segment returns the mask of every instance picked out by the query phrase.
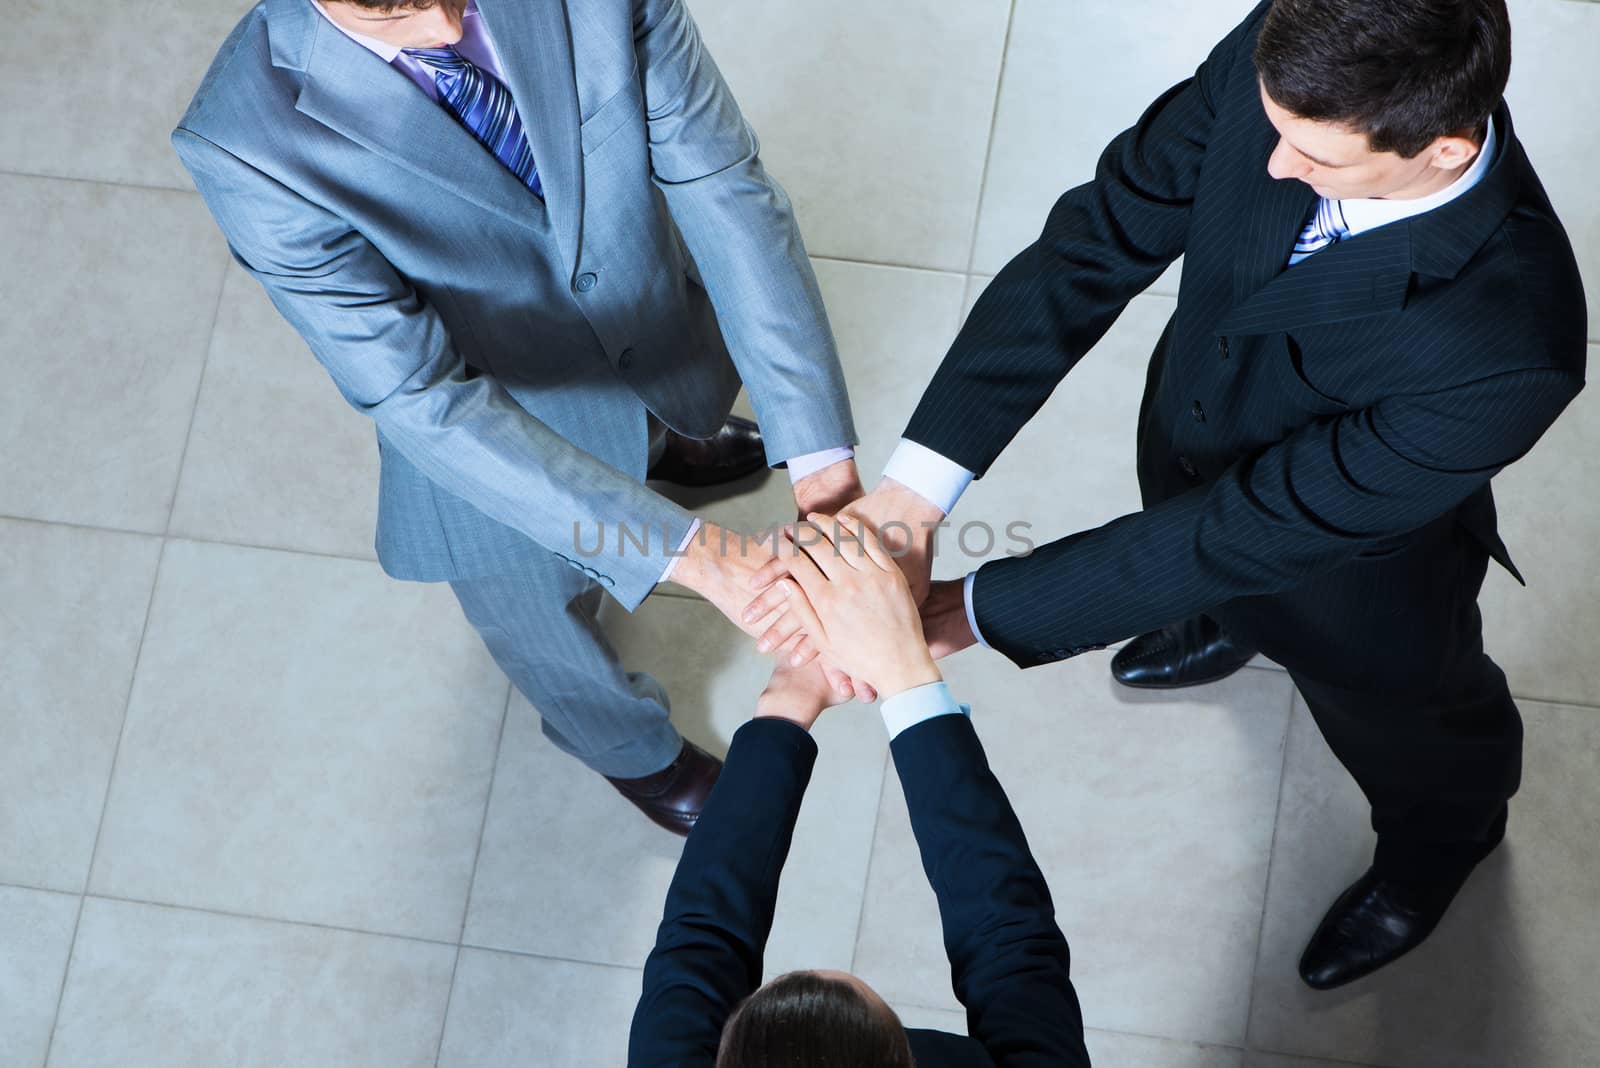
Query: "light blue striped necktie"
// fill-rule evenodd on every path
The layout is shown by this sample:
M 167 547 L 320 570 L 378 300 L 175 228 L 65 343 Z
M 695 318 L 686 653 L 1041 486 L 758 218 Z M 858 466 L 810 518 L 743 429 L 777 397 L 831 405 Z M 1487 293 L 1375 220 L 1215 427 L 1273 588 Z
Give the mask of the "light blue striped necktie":
M 1316 210 L 1298 238 L 1288 263 L 1292 267 L 1315 253 L 1335 244 L 1349 234 L 1349 228 L 1343 215 L 1341 201 L 1324 198 L 1320 200 Z
M 483 144 L 535 194 L 543 199 L 544 190 L 510 90 L 494 76 L 473 64 L 451 46 L 437 48 L 414 48 L 402 50 L 432 71 L 441 102 L 452 115 Z

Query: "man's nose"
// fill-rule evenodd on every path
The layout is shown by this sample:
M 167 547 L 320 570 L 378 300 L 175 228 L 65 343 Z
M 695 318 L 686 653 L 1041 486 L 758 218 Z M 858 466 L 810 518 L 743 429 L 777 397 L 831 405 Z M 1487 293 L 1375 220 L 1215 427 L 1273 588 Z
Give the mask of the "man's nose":
M 1276 180 L 1301 179 L 1309 175 L 1312 169 L 1309 163 L 1301 157 L 1281 139 L 1269 158 L 1267 170 L 1270 176 Z

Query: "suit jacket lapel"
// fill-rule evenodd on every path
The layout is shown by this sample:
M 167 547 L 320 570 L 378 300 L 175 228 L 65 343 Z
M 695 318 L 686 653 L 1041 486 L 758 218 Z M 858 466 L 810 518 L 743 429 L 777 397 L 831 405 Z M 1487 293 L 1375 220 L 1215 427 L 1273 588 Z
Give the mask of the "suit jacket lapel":
M 291 15 L 277 29 L 302 31 L 306 42 L 297 57 L 307 77 L 295 105 L 299 111 L 374 152 L 464 198 L 519 225 L 542 231 L 546 222 L 537 198 L 440 105 L 426 96 L 404 74 L 338 31 L 303 2 L 295 6 L 312 15 L 309 21 L 294 22 Z
M 1260 289 L 1235 306 L 1216 328 L 1218 334 L 1259 334 L 1299 328 L 1310 324 L 1348 320 L 1404 307 L 1411 277 L 1411 237 L 1409 221 L 1400 221 L 1345 240 L 1280 273 Z M 1282 252 L 1285 265 L 1289 251 Z
M 575 269 L 581 233 L 583 181 L 579 107 L 570 32 L 564 0 L 478 0 L 479 16 L 485 21 L 522 120 L 545 191 L 547 208 L 559 246 L 570 270 Z
M 1260 162 L 1250 180 L 1256 185 L 1252 192 L 1241 196 L 1239 205 L 1240 233 L 1234 261 L 1234 298 L 1236 304 L 1244 302 L 1283 272 L 1296 240 L 1318 199 L 1312 188 L 1297 180 L 1274 180 L 1267 175 L 1267 164 L 1278 135 L 1262 113 L 1256 138 L 1258 143 L 1250 155 L 1259 157 Z

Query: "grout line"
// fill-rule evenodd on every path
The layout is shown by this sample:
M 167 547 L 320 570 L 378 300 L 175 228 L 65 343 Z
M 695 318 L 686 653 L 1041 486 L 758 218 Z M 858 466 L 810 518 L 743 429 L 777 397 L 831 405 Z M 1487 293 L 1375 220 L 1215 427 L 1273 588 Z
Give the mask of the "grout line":
M 603 968 L 642 974 L 643 964 L 631 965 L 569 957 L 492 946 L 463 943 L 460 948 L 511 956 L 525 959 Z
M 1247 1048 L 1239 1044 L 1188 1038 L 1176 1038 L 1172 1036 L 1125 1030 L 1085 1026 L 1085 1031 L 1122 1037 L 1129 1037 L 1150 1041 L 1203 1048 L 1247 1052 Z
M 215 916 L 224 918 L 283 925 L 368 937 L 389 939 L 445 948 L 457 948 L 457 943 L 442 939 L 293 918 L 244 912 L 208 906 L 159 901 L 108 893 L 85 893 L 85 897 L 90 899 Z
M 46 1044 L 46 1067 L 49 1062 L 76 951 L 78 935 L 106 816 L 121 748 L 126 735 L 132 699 L 148 634 L 148 630 L 166 553 L 166 543 L 163 539 L 151 582 L 134 661 L 129 673 L 121 724 L 109 767 L 89 863 L 85 873 L 66 964 L 64 968 L 56 1006 Z
M 0 514 L 0 520 L 19 523 L 86 531 L 97 533 L 111 533 L 157 539 L 163 538 L 162 532 L 121 527 L 110 525 L 101 525 L 17 515 Z
M 440 1062 L 462 951 L 461 943 L 464 939 L 482 848 L 507 723 L 514 687 L 508 678 L 506 697 L 503 704 L 502 717 L 488 784 L 473 863 L 463 907 L 463 912 L 447 994 L 440 1025 L 440 1030 L 433 1067 L 438 1068 Z
M 862 266 L 911 271 L 915 272 L 942 275 L 954 278 L 965 278 L 965 272 L 957 269 L 943 268 L 897 261 L 874 260 L 832 255 L 813 254 L 808 257 L 813 261 L 828 262 Z
M 869 839 L 868 860 L 863 879 L 861 900 L 855 926 L 855 935 L 852 941 L 852 953 L 850 963 L 850 971 L 854 973 L 857 966 L 873 860 L 875 855 L 881 819 L 881 808 L 891 770 L 893 756 L 892 751 L 886 748 L 882 768 L 879 791 L 873 809 L 873 832 Z
M 158 185 L 146 183 L 35 172 L 0 167 L 0 176 L 66 182 L 106 187 L 122 188 L 150 192 L 170 193 L 198 197 L 198 192 L 192 187 Z
M 375 558 L 280 545 L 262 544 L 183 534 L 164 535 L 168 540 L 223 547 L 302 555 L 318 558 L 377 565 Z M 164 537 L 163 533 L 113 526 L 0 514 L 0 520 L 99 533 L 117 534 L 159 539 Z M 691 594 L 673 596 L 697 596 Z
M 82 891 L 63 890 L 55 888 L 18 882 L 0 880 L 0 889 L 18 890 L 77 898 L 83 897 Z
M 171 536 L 173 518 L 185 468 L 205 379 L 216 342 L 216 332 L 220 316 L 220 309 L 224 298 L 231 260 L 224 255 L 218 283 L 218 290 L 207 332 L 201 368 L 191 403 L 191 413 L 172 488 L 167 519 L 164 530 L 165 535 Z
M 1366 1062 L 1351 1061 L 1325 1055 L 1299 1053 L 1276 1050 L 1264 1047 L 1245 1047 L 1246 1053 L 1259 1053 L 1277 1057 L 1283 1057 L 1314 1060 L 1320 1064 L 1334 1065 L 1343 1068 L 1385 1068 L 1385 1066 Z
M 973 273 L 976 256 L 976 246 L 989 177 L 997 123 L 1003 92 L 1007 60 L 1015 16 L 1016 0 L 1011 0 L 1008 11 L 1005 33 L 1002 41 L 1000 63 L 996 84 L 978 196 L 972 225 L 965 273 L 969 276 Z
M 1289 688 L 1287 712 L 1283 734 L 1283 752 L 1280 762 L 1279 782 L 1272 829 L 1269 839 L 1268 857 L 1263 885 L 1262 907 L 1256 938 L 1257 946 L 1250 974 L 1243 1031 L 1245 1042 L 1249 1041 L 1255 1001 L 1256 988 L 1265 950 L 1265 925 L 1269 906 L 1273 864 L 1275 858 L 1283 803 L 1286 786 L 1286 773 L 1298 691 L 1291 683 Z

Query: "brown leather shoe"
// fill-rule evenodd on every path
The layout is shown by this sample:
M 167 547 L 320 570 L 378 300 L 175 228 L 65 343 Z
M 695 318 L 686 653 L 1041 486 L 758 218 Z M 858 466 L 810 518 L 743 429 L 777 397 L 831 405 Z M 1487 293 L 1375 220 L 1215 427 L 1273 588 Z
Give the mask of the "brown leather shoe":
M 767 464 L 762 438 L 756 423 L 738 416 L 729 416 L 721 428 L 710 438 L 700 439 L 686 437 L 668 428 L 667 433 L 664 455 L 648 470 L 647 478 L 689 487 L 704 487 L 735 481 L 765 468 Z
M 723 766 L 722 761 L 685 739 L 677 758 L 663 770 L 648 776 L 633 779 L 607 778 L 613 786 L 657 824 L 686 838 L 698 819 Z

